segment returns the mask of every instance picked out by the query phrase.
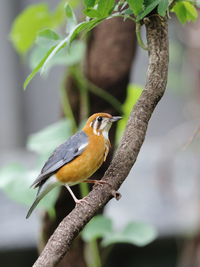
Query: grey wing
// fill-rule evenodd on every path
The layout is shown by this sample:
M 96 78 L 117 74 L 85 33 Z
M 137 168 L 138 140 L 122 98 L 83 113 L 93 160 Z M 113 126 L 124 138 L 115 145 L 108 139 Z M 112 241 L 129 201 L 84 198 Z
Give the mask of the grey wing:
M 71 161 L 76 157 L 78 156 L 84 151 L 88 144 L 88 136 L 82 131 L 81 131 L 70 137 L 66 142 L 62 144 L 58 147 L 55 150 L 49 158 L 43 167 L 39 176 L 38 177 L 31 186 L 37 187 L 41 185 L 53 174 L 60 168 Z

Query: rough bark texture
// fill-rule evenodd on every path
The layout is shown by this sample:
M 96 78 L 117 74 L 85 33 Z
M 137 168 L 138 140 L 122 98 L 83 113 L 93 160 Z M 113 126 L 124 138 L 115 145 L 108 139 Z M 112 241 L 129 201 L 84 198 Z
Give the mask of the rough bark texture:
M 167 23 L 165 20 L 161 20 L 160 17 L 155 15 L 145 20 L 147 35 L 147 39 L 149 51 L 149 64 L 147 74 L 147 80 L 145 88 L 139 100 L 135 106 L 130 116 L 126 129 L 119 147 L 110 165 L 103 178 L 111 184 L 113 191 L 118 189 L 127 176 L 136 160 L 145 137 L 149 120 L 158 102 L 162 96 L 165 90 L 167 81 L 168 61 L 168 44 Z M 36 267 L 53 267 L 60 261 L 69 250 L 72 242 L 87 222 L 113 197 L 113 193 L 111 189 L 108 185 L 96 185 L 86 198 L 89 205 L 85 204 L 77 205 L 67 217 L 65 217 L 49 240 L 46 246 L 38 259 L 33 266 Z
M 135 26 L 132 20 L 127 20 L 124 22 L 122 18 L 115 18 L 110 20 L 106 20 L 93 30 L 88 40 L 87 47 L 87 51 L 85 59 L 84 69 L 86 77 L 94 84 L 100 87 L 113 95 L 122 103 L 125 101 L 127 85 L 128 85 L 131 68 L 136 50 Z M 40 251 L 44 248 L 45 244 L 63 218 L 74 208 L 74 201 L 68 193 L 66 189 L 62 188 L 60 195 L 56 203 L 56 219 L 52 221 L 47 212 L 43 218 L 42 231 L 43 240 L 40 246 Z M 79 237 L 73 244 L 70 250 L 70 253 L 67 253 L 59 264 L 59 267 L 84 267 L 86 266 L 83 254 L 84 244 Z M 68 76 L 66 84 L 70 103 L 78 124 L 80 120 L 80 103 L 79 90 L 72 76 Z M 109 112 L 110 114 L 117 115 L 117 111 L 100 97 L 90 93 L 89 96 L 90 110 L 90 114 L 97 112 Z M 112 151 L 110 151 L 107 161 L 103 165 L 92 177 L 94 179 L 100 179 L 110 163 L 112 156 Z M 115 127 L 112 127 L 110 134 L 110 140 L 112 144 L 114 144 L 115 134 Z M 79 186 L 74 186 L 73 190 L 76 196 L 80 198 Z

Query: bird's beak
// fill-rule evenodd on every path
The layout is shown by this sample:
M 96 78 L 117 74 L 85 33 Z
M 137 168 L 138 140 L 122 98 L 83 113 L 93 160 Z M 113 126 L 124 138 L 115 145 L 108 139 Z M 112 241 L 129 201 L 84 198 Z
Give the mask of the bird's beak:
M 123 118 L 120 116 L 113 116 L 110 120 L 111 122 L 115 122 Z

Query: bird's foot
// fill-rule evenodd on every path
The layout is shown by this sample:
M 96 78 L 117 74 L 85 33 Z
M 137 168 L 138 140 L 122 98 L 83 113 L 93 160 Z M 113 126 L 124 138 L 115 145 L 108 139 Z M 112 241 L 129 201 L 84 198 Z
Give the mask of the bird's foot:
M 83 199 L 76 199 L 75 201 L 76 205 L 83 204 L 91 205 L 90 204 L 85 198 L 81 198 Z
M 121 198 L 121 194 L 117 191 L 112 189 L 112 186 L 109 182 L 102 180 L 90 180 L 92 179 L 88 180 L 82 181 L 86 183 L 91 183 L 96 184 L 105 185 L 103 184 L 109 185 L 109 186 L 112 190 L 111 193 L 113 197 L 117 200 L 119 200 Z

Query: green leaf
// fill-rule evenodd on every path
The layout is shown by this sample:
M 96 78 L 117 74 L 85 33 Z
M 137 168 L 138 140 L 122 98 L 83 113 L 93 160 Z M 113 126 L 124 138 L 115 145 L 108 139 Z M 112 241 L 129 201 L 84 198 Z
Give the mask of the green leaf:
M 24 54 L 31 48 L 35 40 L 38 31 L 39 31 L 45 28 L 57 27 L 63 20 L 64 18 L 64 11 L 60 12 L 60 5 L 54 13 L 50 13 L 47 4 L 37 4 L 35 5 L 31 5 L 18 15 L 14 22 L 12 26 L 11 32 L 10 34 L 11 40 L 15 48 L 19 53 Z
M 140 12 L 136 18 L 136 22 L 140 21 L 141 20 L 145 17 L 153 10 L 154 10 L 154 8 L 158 5 L 161 0 L 154 0 L 154 1 L 149 4 L 149 5 L 145 7 L 144 11 Z
M 45 46 L 43 47 L 49 48 L 53 46 L 54 45 L 56 45 L 61 38 L 56 32 L 50 29 L 46 29 L 44 30 L 43 30 L 39 32 L 38 33 L 36 39 L 36 44 L 40 45 L 41 46 Z
M 125 9 L 121 12 L 124 16 L 125 14 L 124 18 L 125 16 L 125 19 L 127 14 L 128 16 L 133 14 L 133 11 L 129 8 Z
M 48 126 L 39 132 L 31 135 L 28 139 L 27 146 L 28 149 L 37 153 L 42 154 L 50 154 L 55 148 L 56 147 L 65 141 L 66 141 L 66 139 L 70 137 L 71 133 L 71 124 L 69 120 L 64 119 L 49 126 Z
M 60 36 L 54 31 L 50 29 L 46 29 L 44 30 L 43 30 L 39 32 L 38 31 L 37 37 L 39 38 L 43 38 L 51 40 L 59 40 L 60 38 Z
M 109 15 L 113 11 L 115 4 L 115 0 L 99 0 L 98 3 L 97 10 L 101 15 L 101 17 L 105 17 Z
M 77 8 L 80 3 L 80 0 L 67 0 L 67 1 L 73 9 Z M 62 0 L 65 2 L 66 2 L 66 0 Z
M 166 14 L 169 4 L 168 0 L 161 0 L 158 6 L 158 13 L 159 15 L 164 17 Z
M 157 237 L 157 233 L 154 227 L 144 223 L 133 222 L 131 223 L 130 223 L 125 227 L 123 231 L 108 234 L 103 240 L 102 243 L 103 246 L 106 246 L 117 243 L 128 243 L 139 246 L 144 246 L 148 244 L 153 241 Z
M 91 18 L 100 18 L 101 16 L 101 15 L 96 9 L 88 8 L 84 10 L 83 13 L 87 16 Z
M 44 60 L 41 67 L 41 74 L 44 74 L 46 72 L 48 65 L 50 61 L 61 49 L 66 47 L 69 43 L 69 36 L 66 37 L 66 38 L 62 40 L 55 46 L 53 48 L 50 52 L 47 57 L 45 56 Z M 40 70 L 39 68 L 38 72 Z
M 74 29 L 77 24 L 76 16 L 75 15 L 72 8 L 71 7 L 67 2 L 65 5 L 65 13 L 67 17 L 67 33 L 69 33 Z
M 89 31 L 102 21 L 102 19 L 94 19 L 90 21 L 85 21 L 81 23 L 78 24 L 68 36 L 64 39 L 56 46 L 54 48 L 45 60 L 44 60 L 42 68 L 41 73 L 45 73 L 47 65 L 50 59 L 54 57 L 59 51 L 65 47 L 69 47 L 74 39 L 78 36 L 79 33 L 84 32 L 86 32 L 85 33 Z
M 181 1 L 176 3 L 171 11 L 175 12 L 179 21 L 183 24 L 190 21 L 195 21 L 197 19 L 198 15 L 198 13 L 195 7 L 189 2 L 185 1 Z
M 187 21 L 195 21 L 198 17 L 198 13 L 195 7 L 195 6 L 188 2 L 184 2 L 185 7 L 187 12 Z
M 176 15 L 180 22 L 184 24 L 187 20 L 187 15 L 185 7 L 183 3 L 179 2 L 177 2 L 174 6 L 172 10 L 172 11 L 176 13 Z
M 119 141 L 122 135 L 125 128 L 131 111 L 134 106 L 139 98 L 142 92 L 142 90 L 141 86 L 133 84 L 129 84 L 127 88 L 127 96 L 125 101 L 123 105 L 122 106 L 123 115 L 123 119 L 118 122 L 117 127 L 117 140 Z
M 31 73 L 26 79 L 23 86 L 24 90 L 26 89 L 29 83 L 36 74 L 37 74 L 44 64 L 53 50 L 54 50 L 55 46 L 54 46 L 50 48 L 46 54 L 39 63 L 34 69 Z
M 29 187 L 37 177 L 39 173 L 39 170 L 33 170 L 29 171 L 19 164 L 10 164 L 0 169 L 0 189 L 2 189 L 8 197 L 17 202 L 30 206 L 34 200 L 36 195 L 36 190 L 35 190 Z M 55 188 L 57 189 L 51 191 L 41 202 L 40 207 L 44 209 L 44 208 L 50 210 L 53 206 L 57 198 L 58 192 L 58 188 Z
M 184 1 L 184 5 L 186 9 L 187 17 L 187 21 L 195 21 L 198 17 L 198 13 L 195 7 L 192 3 Z
M 82 236 L 84 240 L 84 241 L 88 242 L 94 240 L 98 239 L 96 238 L 101 238 L 107 236 L 107 234 L 111 233 L 112 231 L 112 221 L 108 218 L 102 215 L 97 215 L 99 216 L 95 216 L 85 227 L 82 232 Z
M 66 38 L 62 40 L 55 46 L 51 47 L 35 68 L 31 73 L 26 79 L 24 83 L 24 88 L 25 90 L 29 83 L 36 74 L 41 70 L 41 74 L 45 73 L 45 72 L 47 69 L 49 62 L 59 51 L 65 47 L 69 47 L 74 39 L 78 36 L 79 33 L 83 32 L 85 33 L 89 31 L 93 28 L 103 20 L 103 18 L 99 19 L 95 19 L 88 21 L 86 21 L 82 22 L 75 26 L 75 27 Z
M 142 13 L 144 0 L 127 0 L 127 1 L 129 5 L 129 7 L 130 7 L 134 14 L 135 15 L 137 16 L 141 11 Z
M 87 8 L 93 7 L 95 4 L 95 0 L 84 0 L 84 3 Z
M 85 44 L 83 41 L 79 40 L 75 40 L 68 50 L 66 47 L 61 50 L 49 61 L 47 66 L 46 68 L 46 72 L 48 72 L 53 66 L 58 65 L 72 66 L 82 61 L 83 60 L 85 52 Z M 31 53 L 30 58 L 30 65 L 31 69 L 33 69 L 37 66 L 40 61 L 41 58 L 47 53 L 48 49 L 48 47 L 38 45 L 38 46 L 35 47 Z

